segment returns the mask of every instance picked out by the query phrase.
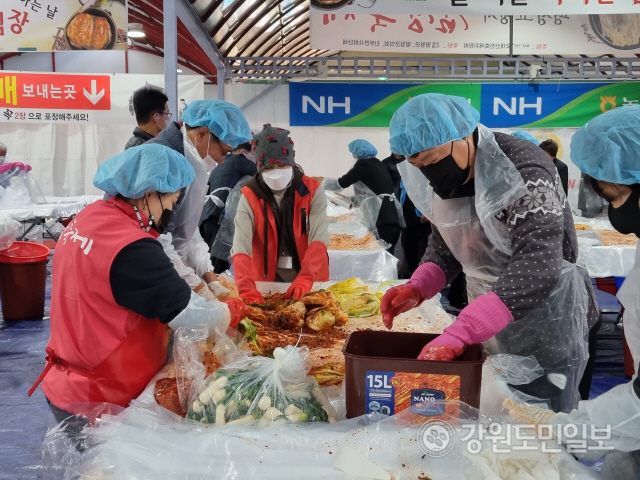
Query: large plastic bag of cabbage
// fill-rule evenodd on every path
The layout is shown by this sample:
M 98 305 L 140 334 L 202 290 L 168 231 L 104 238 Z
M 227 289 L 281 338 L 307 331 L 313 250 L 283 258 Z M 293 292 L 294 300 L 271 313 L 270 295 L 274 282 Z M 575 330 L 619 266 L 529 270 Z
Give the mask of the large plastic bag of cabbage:
M 310 366 L 309 352 L 307 347 L 300 348 L 289 346 L 274 350 L 273 358 L 251 357 L 222 367 L 200 384 L 197 394 L 190 398 L 187 418 L 202 423 L 214 423 L 218 425 L 246 425 L 256 423 L 260 426 L 272 426 L 290 423 L 311 422 L 335 422 L 337 414 L 314 378 L 307 376 Z
M 352 278 L 335 284 L 328 288 L 327 290 L 333 293 L 341 307 L 350 317 L 359 318 L 373 316 L 380 314 L 380 301 L 378 296 L 359 278 Z

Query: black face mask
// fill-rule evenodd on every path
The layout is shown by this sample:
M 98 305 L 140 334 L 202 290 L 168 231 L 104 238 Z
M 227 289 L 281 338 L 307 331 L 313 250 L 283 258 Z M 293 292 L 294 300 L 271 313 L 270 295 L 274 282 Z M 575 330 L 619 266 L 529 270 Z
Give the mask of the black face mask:
M 435 193 L 442 198 L 446 199 L 450 198 L 451 193 L 465 183 L 469 176 L 470 170 L 470 159 L 468 156 L 468 166 L 464 169 L 460 168 L 456 162 L 452 154 L 453 150 L 453 143 L 452 141 L 451 153 L 436 163 L 421 167 L 420 168 L 421 171 L 429 181 Z
M 155 221 L 155 217 L 151 216 L 150 218 L 152 223 L 151 226 L 154 230 L 160 234 L 162 234 L 169 223 L 171 219 L 172 214 L 172 210 L 165 209 L 162 202 L 159 192 L 156 192 L 162 208 L 163 208 L 161 216 L 158 222 Z M 148 209 L 148 203 L 147 206 Z
M 608 216 L 613 227 L 619 232 L 623 234 L 629 234 L 633 233 L 640 238 L 640 186 L 634 186 L 631 194 L 624 204 L 617 208 L 614 208 L 611 204 L 609 205 Z

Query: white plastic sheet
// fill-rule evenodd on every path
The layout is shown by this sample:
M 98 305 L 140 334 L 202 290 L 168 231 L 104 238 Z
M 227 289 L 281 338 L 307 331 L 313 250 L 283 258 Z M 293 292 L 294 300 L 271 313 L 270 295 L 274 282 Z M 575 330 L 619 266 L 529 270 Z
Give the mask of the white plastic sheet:
M 441 417 L 451 428 L 451 451 L 442 457 L 428 456 L 421 448 L 418 439 L 424 436 L 423 424 L 430 419 L 411 414 L 408 410 L 393 417 L 370 415 L 332 424 L 309 424 L 285 425 L 268 428 L 236 426 L 217 426 L 213 428 L 180 419 L 153 403 L 150 391 L 146 391 L 133 405 L 117 416 L 103 417 L 96 426 L 85 429 L 87 449 L 83 454 L 62 450 L 52 456 L 65 472 L 64 479 L 138 480 L 155 479 L 177 480 L 234 478 L 246 480 L 296 479 L 315 480 L 351 478 L 344 473 L 357 469 L 361 478 L 392 478 L 396 480 L 427 478 L 434 480 L 457 479 L 494 480 L 502 477 L 489 475 L 485 465 L 488 458 L 495 457 L 494 465 L 518 458 L 527 460 L 521 462 L 523 471 L 532 475 L 502 478 L 545 480 L 593 480 L 598 478 L 564 451 L 559 453 L 525 452 L 497 455 L 492 454 L 490 442 L 484 441 L 482 456 L 468 454 L 464 438 L 472 427 L 477 432 L 495 422 L 504 426 L 507 419 L 483 417 L 477 410 L 458 402 L 447 402 L 447 414 Z M 50 451 L 55 451 L 55 438 L 44 446 Z M 552 476 L 539 476 L 540 471 Z
M 45 218 L 68 218 L 77 214 L 88 205 L 103 198 L 99 196 L 82 196 L 80 197 L 48 197 L 48 202 L 40 205 L 33 204 L 14 208 L 0 209 L 0 219 L 5 220 L 11 219 L 21 221 L 38 217 Z

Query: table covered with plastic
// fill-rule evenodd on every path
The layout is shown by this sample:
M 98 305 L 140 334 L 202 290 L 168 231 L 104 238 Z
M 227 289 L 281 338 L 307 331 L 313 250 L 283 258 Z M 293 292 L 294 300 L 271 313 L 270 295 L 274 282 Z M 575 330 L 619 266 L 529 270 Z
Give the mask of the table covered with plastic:
M 603 246 L 594 232 L 598 230 L 614 231 L 614 229 L 609 221 L 605 218 L 590 219 L 578 217 L 574 217 L 574 223 L 588 226 L 589 230 L 580 230 L 577 232 L 579 248 L 579 252 L 578 263 L 583 264 L 587 269 L 591 278 L 620 277 L 626 277 L 634 266 L 637 246 L 625 245 Z

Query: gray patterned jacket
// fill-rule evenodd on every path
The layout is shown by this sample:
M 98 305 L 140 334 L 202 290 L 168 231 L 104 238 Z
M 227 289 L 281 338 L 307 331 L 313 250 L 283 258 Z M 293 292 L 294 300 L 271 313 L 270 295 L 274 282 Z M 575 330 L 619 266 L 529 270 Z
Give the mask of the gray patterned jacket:
M 561 272 L 563 259 L 575 264 L 578 256 L 578 246 L 572 214 L 557 171 L 551 159 L 532 142 L 501 133 L 494 134 L 500 148 L 518 169 L 528 189 L 528 194 L 512 204 L 496 217 L 509 228 L 513 254 L 507 267 L 492 289 L 510 310 L 515 320 L 524 317 L 549 295 L 557 283 Z M 422 262 L 433 262 L 442 268 L 449 282 L 461 272 L 461 266 L 447 246 L 437 228 L 435 226 Z M 586 276 L 585 283 L 590 295 L 589 328 L 597 323 L 599 314 L 590 279 Z

